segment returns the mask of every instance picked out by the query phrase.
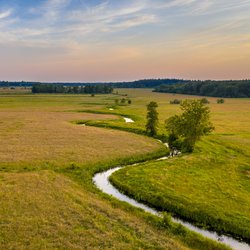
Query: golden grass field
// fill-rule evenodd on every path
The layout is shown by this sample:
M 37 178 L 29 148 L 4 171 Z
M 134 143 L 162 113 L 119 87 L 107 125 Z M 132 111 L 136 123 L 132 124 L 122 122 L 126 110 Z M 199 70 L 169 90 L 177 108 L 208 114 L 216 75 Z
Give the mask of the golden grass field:
M 150 139 L 133 134 L 129 134 L 125 132 L 112 130 L 104 130 L 99 128 L 78 126 L 69 122 L 81 119 L 87 120 L 118 119 L 114 116 L 110 115 L 102 115 L 66 112 L 45 111 L 35 110 L 29 111 L 5 109 L 0 109 L 1 120 L 0 125 L 0 136 L 1 140 L 0 149 L 0 157 L 2 165 L 7 164 L 32 164 L 35 166 L 40 167 L 45 163 L 57 166 L 63 165 L 64 166 L 73 162 L 83 165 L 90 164 L 95 164 L 100 161 L 104 162 L 112 159 L 146 153 L 156 150 L 159 146 L 159 144 Z
M 93 173 L 117 164 L 129 162 L 163 150 L 163 146 L 159 142 L 147 137 L 117 130 L 75 125 L 74 120 L 102 120 L 123 126 L 144 128 L 146 111 L 146 104 L 153 99 L 159 103 L 160 121 L 160 130 L 164 133 L 164 120 L 178 111 L 178 105 L 169 105 L 169 100 L 178 97 L 173 95 L 154 93 L 150 90 L 118 89 L 119 93 L 127 94 L 132 101 L 132 105 L 116 107 L 115 111 L 109 111 L 109 107 L 114 105 L 114 99 L 122 97 L 114 95 L 97 95 L 93 97 L 86 95 L 38 95 L 14 93 L 0 93 L 0 228 L 0 249 L 227 249 L 219 245 L 205 240 L 190 233 L 186 238 L 175 234 L 169 229 L 160 227 L 143 213 L 131 208 L 104 195 L 94 188 L 91 179 Z M 249 100 L 227 100 L 223 106 L 215 103 L 216 99 L 209 97 L 211 101 L 212 117 L 216 127 L 215 133 L 221 136 L 225 133 L 229 133 L 233 141 L 238 140 L 241 144 L 243 136 L 247 146 L 249 139 L 247 133 L 250 120 L 248 110 Z M 124 114 L 135 116 L 136 124 L 125 124 L 116 114 Z M 94 114 L 79 112 L 84 110 L 103 111 L 111 114 Z M 238 122 L 244 125 L 239 129 Z M 178 96 L 179 99 L 187 96 Z
M 91 127 L 84 127 L 71 123 L 76 120 L 117 119 L 117 116 L 79 113 L 70 111 L 89 107 L 98 108 L 101 103 L 105 105 L 107 96 L 97 96 L 93 103 L 93 98 L 86 96 L 58 96 L 41 95 L 37 96 L 16 94 L 13 96 L 9 93 L 0 97 L 0 205 L 0 249 L 144 249 L 189 249 L 172 235 L 149 224 L 141 217 L 136 216 L 133 212 L 125 211 L 117 205 L 115 206 L 95 192 L 87 191 L 92 188 L 91 179 L 88 179 L 88 184 L 84 183 L 78 184 L 62 174 L 56 173 L 50 169 L 61 169 L 76 164 L 82 168 L 93 166 L 98 167 L 113 161 L 150 153 L 163 147 L 158 143 L 149 138 L 125 132 Z
M 50 171 L 39 171 L 41 172 L 23 173 L 4 173 L 0 174 L 0 198 L 1 202 L 0 211 L 0 248 L 3 249 L 133 249 L 188 249 L 167 233 L 161 230 L 148 225 L 144 220 L 128 212 L 123 211 L 119 208 L 115 208 L 109 203 L 101 199 L 98 196 L 83 189 L 68 178 Z

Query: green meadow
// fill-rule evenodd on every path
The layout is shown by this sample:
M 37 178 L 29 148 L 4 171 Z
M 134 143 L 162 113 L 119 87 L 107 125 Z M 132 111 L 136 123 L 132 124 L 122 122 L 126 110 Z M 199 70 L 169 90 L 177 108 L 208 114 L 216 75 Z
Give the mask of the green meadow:
M 169 105 L 171 99 L 199 98 L 190 96 L 155 93 L 145 89 L 118 89 L 115 95 L 97 95 L 93 97 L 89 95 L 33 95 L 29 93 L 0 92 L 0 245 L 0 249 L 229 249 L 222 244 L 214 242 L 175 225 L 168 226 L 164 221 L 102 193 L 92 184 L 92 178 L 95 173 L 119 165 L 125 165 L 140 161 L 151 160 L 165 155 L 169 152 L 161 143 L 143 134 L 146 120 L 146 105 L 151 101 L 158 101 L 160 118 L 159 134 L 165 134 L 164 121 L 170 116 L 179 112 L 179 105 Z M 249 158 L 250 152 L 250 99 L 225 99 L 225 104 L 216 104 L 216 98 L 208 98 L 210 102 L 212 122 L 216 128 L 215 132 L 198 143 L 195 153 L 160 162 L 151 161 L 134 167 L 126 167 L 112 176 L 112 182 L 124 192 L 144 202 L 194 222 L 202 227 L 211 228 L 249 240 L 250 210 Z M 115 99 L 130 98 L 131 104 L 115 105 Z M 131 117 L 136 123 L 125 123 L 121 116 Z M 86 124 L 91 126 L 80 126 Z
M 143 202 L 195 223 L 202 227 L 216 230 L 221 233 L 227 233 L 249 241 L 250 237 L 250 195 L 249 197 L 250 187 L 249 175 L 250 165 L 250 99 L 225 99 L 225 104 L 217 104 L 216 98 L 207 98 L 210 102 L 209 106 L 211 109 L 211 119 L 216 129 L 212 135 L 204 137 L 198 144 L 194 153 L 180 156 L 174 159 L 158 162 L 154 162 L 134 167 L 127 167 L 114 174 L 111 178 L 112 182 L 124 192 Z M 198 98 L 191 96 L 186 96 L 151 93 L 146 94 L 146 91 L 137 91 L 141 101 L 145 100 L 143 94 L 150 96 L 152 100 L 158 101 L 161 122 L 160 131 L 164 132 L 164 120 L 175 113 L 178 113 L 179 105 L 170 105 L 169 100 L 177 98 L 177 99 Z

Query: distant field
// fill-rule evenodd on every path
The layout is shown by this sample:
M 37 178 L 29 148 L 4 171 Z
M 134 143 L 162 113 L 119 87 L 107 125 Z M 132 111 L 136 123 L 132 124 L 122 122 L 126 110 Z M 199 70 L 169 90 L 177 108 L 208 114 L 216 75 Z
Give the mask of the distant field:
M 6 94 L 4 95 L 9 94 L 27 94 L 31 93 L 31 88 L 27 87 L 0 87 L 0 93 L 1 95 Z
M 209 106 L 211 109 L 211 117 L 216 129 L 215 132 L 216 134 L 221 133 L 226 133 L 249 134 L 250 122 L 250 98 L 237 99 L 229 98 L 224 98 L 225 102 L 224 104 L 217 104 L 217 98 L 207 97 L 210 102 Z M 193 99 L 200 99 L 205 97 L 181 95 L 161 93 L 156 93 L 149 89 L 118 89 L 119 93 L 123 94 L 126 93 L 131 99 L 134 105 L 130 106 L 122 107 L 119 110 L 127 113 L 136 116 L 140 122 L 139 125 L 143 126 L 145 122 L 146 113 L 146 109 L 145 104 L 152 100 L 157 102 L 159 106 L 160 129 L 164 132 L 164 121 L 169 117 L 179 112 L 180 112 L 179 105 L 171 105 L 169 100 L 180 99 L 178 100 Z

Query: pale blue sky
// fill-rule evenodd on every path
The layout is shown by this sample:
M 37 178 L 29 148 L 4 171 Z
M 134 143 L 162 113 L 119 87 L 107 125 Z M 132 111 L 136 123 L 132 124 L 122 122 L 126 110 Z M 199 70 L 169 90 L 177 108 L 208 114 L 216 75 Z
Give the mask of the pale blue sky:
M 0 0 L 0 78 L 5 80 L 78 81 L 95 81 L 126 80 L 156 77 L 177 77 L 197 79 L 212 78 L 216 79 L 237 78 L 250 78 L 250 0 L 157 0 L 153 1 L 145 0 L 111 0 L 107 1 L 90 0 Z

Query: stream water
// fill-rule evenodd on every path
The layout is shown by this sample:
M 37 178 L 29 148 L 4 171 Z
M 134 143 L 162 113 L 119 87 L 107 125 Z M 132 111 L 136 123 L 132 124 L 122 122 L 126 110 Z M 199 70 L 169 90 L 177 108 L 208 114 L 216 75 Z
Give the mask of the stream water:
M 134 123 L 134 122 L 131 118 L 123 117 L 126 123 Z
M 144 204 L 140 203 L 133 199 L 123 194 L 110 183 L 109 178 L 112 174 L 121 169 L 123 167 L 118 167 L 111 169 L 101 173 L 96 174 L 93 178 L 93 181 L 97 188 L 101 190 L 103 192 L 107 194 L 111 195 L 121 201 L 127 202 L 128 203 L 134 206 L 142 209 L 145 211 L 157 216 L 161 217 L 161 213 L 154 209 Z M 203 235 L 204 236 L 211 239 L 222 242 L 227 245 L 228 245 L 232 248 L 238 250 L 250 250 L 250 246 L 247 243 L 241 242 L 237 240 L 227 236 L 221 235 L 219 235 L 215 232 L 208 231 L 197 227 L 188 222 L 186 222 L 180 219 L 174 218 L 172 218 L 173 221 L 181 224 L 191 230 Z M 160 159 L 163 160 L 163 158 Z

